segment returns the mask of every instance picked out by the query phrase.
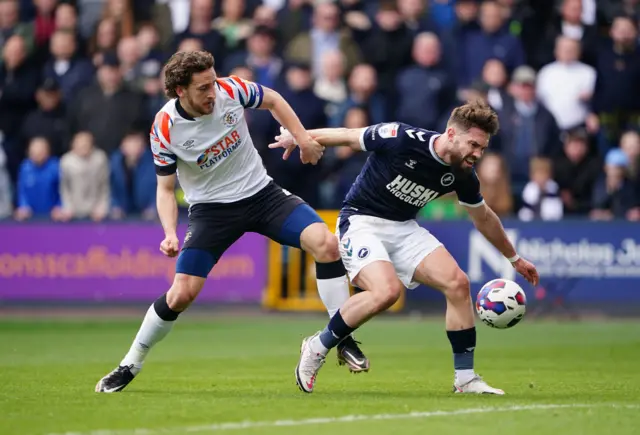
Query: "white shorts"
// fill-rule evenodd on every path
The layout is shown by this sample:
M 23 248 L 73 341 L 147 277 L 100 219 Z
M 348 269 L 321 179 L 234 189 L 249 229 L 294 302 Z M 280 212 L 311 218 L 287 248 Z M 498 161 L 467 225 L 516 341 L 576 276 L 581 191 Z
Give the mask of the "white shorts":
M 413 280 L 414 272 L 423 259 L 442 245 L 429 231 L 422 227 L 414 220 L 398 222 L 372 216 L 360 215 L 349 216 L 348 228 L 340 238 L 340 221 L 348 217 L 339 217 L 336 229 L 336 233 L 340 239 L 339 248 L 343 263 L 352 282 L 361 270 L 367 265 L 375 261 L 387 261 L 392 263 L 400 280 L 407 288 L 412 289 L 417 287 L 419 283 Z M 343 228 L 347 224 L 343 222 Z

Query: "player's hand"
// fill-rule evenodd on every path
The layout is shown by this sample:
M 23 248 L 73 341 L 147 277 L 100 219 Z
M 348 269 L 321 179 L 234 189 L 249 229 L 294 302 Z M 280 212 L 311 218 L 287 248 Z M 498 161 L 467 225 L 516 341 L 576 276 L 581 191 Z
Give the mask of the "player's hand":
M 176 235 L 167 235 L 160 245 L 160 251 L 165 255 L 169 257 L 174 257 L 178 254 L 179 250 L 179 241 Z
M 314 139 L 309 136 L 308 138 L 298 144 L 300 151 L 300 156 L 302 163 L 310 163 L 315 166 L 322 157 L 325 148 L 321 145 Z
M 283 155 L 283 160 L 287 160 L 288 158 L 296 147 L 297 146 L 293 137 L 284 127 L 280 127 L 280 135 L 275 136 L 275 142 L 268 145 L 270 149 L 282 148 L 286 150 Z
M 533 285 L 537 286 L 539 282 L 539 275 L 537 270 L 535 266 L 531 263 L 523 258 L 520 258 L 512 264 L 516 271 L 520 274 L 529 282 Z

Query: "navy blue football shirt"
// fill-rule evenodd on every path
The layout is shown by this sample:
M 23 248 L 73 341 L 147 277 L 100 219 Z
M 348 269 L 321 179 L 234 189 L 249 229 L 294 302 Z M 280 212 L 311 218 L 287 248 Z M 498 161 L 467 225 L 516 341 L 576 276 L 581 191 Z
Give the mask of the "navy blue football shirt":
M 475 170 L 467 173 L 461 169 L 455 169 L 446 163 L 435 153 L 434 143 L 439 133 L 418 128 L 401 123 L 383 123 L 367 127 L 359 139 L 363 151 L 372 152 L 345 199 L 342 215 L 360 214 L 375 216 L 390 220 L 401 221 L 415 219 L 419 210 L 428 203 L 450 192 L 455 191 L 461 204 L 469 206 L 480 206 L 484 201 L 480 193 L 480 186 Z

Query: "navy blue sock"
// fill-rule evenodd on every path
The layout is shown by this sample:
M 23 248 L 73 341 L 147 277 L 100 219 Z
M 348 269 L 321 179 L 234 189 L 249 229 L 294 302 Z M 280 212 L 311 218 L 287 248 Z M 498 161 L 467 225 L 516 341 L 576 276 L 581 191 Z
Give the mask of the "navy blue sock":
M 344 321 L 339 310 L 330 320 L 326 328 L 321 333 L 319 337 L 322 344 L 328 349 L 330 349 L 336 346 L 344 339 L 352 333 L 357 328 L 353 328 L 347 325 Z
M 469 370 L 474 368 L 474 352 L 476 345 L 476 327 L 471 327 L 473 328 L 456 331 L 447 331 L 447 335 L 452 347 L 454 358 L 454 368 L 457 370 Z

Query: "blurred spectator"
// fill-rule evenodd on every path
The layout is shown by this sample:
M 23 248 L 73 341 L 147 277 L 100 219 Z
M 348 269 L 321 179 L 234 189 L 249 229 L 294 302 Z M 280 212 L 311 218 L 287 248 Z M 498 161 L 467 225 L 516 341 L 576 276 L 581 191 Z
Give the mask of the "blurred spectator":
M 107 54 L 112 54 L 116 52 L 119 39 L 115 20 L 111 19 L 104 19 L 99 22 L 95 33 L 90 44 L 90 53 L 94 66 L 97 68 L 102 65 L 104 56 Z
M 552 22 L 546 24 L 542 35 L 539 34 L 539 45 L 535 54 L 533 66 L 539 68 L 553 61 L 554 51 L 554 45 L 557 51 L 557 41 L 560 36 L 576 41 L 578 44 L 578 58 L 575 59 L 594 66 L 597 53 L 598 41 L 597 29 L 592 25 L 586 25 L 583 21 L 582 15 L 583 9 L 583 0 L 562 0 L 560 10 L 560 15 L 553 18 Z
M 244 49 L 245 43 L 247 39 L 251 34 L 253 30 L 253 22 L 249 19 L 244 17 L 245 11 L 245 0 L 222 0 L 222 15 L 213 20 L 212 24 L 212 28 L 218 31 L 224 37 L 226 52 L 229 53 Z
M 358 38 L 365 62 L 372 65 L 376 70 L 378 77 L 377 85 L 379 90 L 387 99 L 390 106 L 394 104 L 396 76 L 401 69 L 411 64 L 412 58 L 413 35 L 411 31 L 406 27 L 394 1 L 384 0 L 380 2 L 379 10 L 375 14 L 375 21 L 369 25 L 365 31 L 360 31 L 361 36 Z
M 313 207 L 318 207 L 320 195 L 319 186 L 321 178 L 322 162 L 315 166 L 301 164 L 299 156 L 299 151 L 297 148 L 286 162 L 282 160 L 281 153 L 269 151 L 267 170 L 277 183 L 282 187 L 303 198 Z M 313 83 L 310 66 L 306 64 L 296 64 L 289 67 L 286 73 L 286 85 L 280 90 L 281 94 L 294 110 L 304 126 L 308 129 L 322 128 L 327 125 L 324 102 L 315 95 L 312 88 Z
M 213 0 L 192 0 L 189 27 L 183 32 L 175 36 L 175 44 L 176 48 L 185 39 L 195 38 L 201 40 L 204 49 L 212 53 L 215 59 L 216 65 L 223 65 L 225 57 L 225 42 L 223 36 L 211 27 L 213 15 Z
M 426 0 L 397 0 L 398 10 L 407 29 L 408 29 L 412 32 L 413 36 L 417 36 L 419 33 L 428 32 L 436 32 L 437 30 L 436 24 L 432 20 L 432 16 L 426 11 L 427 4 Z
M 123 81 L 132 90 L 139 91 L 143 90 L 144 82 L 141 69 L 139 63 L 141 56 L 141 50 L 137 38 L 133 36 L 129 37 L 121 38 L 118 44 L 117 50 L 117 54 Z
M 517 67 L 523 65 L 525 58 L 523 48 L 520 40 L 509 33 L 508 29 L 504 27 L 505 22 L 500 5 L 496 1 L 487 0 L 482 3 L 480 11 L 480 29 L 472 31 L 467 35 L 459 49 L 458 55 L 461 56 L 461 64 L 458 70 L 458 85 L 463 88 L 467 87 L 475 80 L 481 77 L 484 64 L 488 59 L 497 58 L 503 62 L 508 71 L 512 71 Z
M 59 159 L 51 156 L 49 144 L 45 138 L 35 138 L 29 143 L 28 158 L 23 161 L 20 167 L 17 184 L 18 206 L 15 212 L 15 219 L 22 221 L 34 217 L 41 217 L 50 215 L 52 219 L 59 220 L 63 217 L 61 213 L 59 189 Z
M 72 32 L 75 36 L 76 46 L 76 52 L 83 56 L 88 56 L 87 47 L 85 39 L 81 34 L 78 27 L 78 18 L 76 10 L 70 3 L 62 3 L 55 9 L 55 30 Z
M 550 160 L 546 158 L 536 157 L 530 161 L 530 176 L 531 180 L 526 185 L 522 194 L 522 199 L 523 205 L 518 214 L 519 219 L 525 221 L 540 219 L 547 221 L 563 219 L 563 204 L 559 194 L 559 186 L 552 178 L 552 164 Z
M 89 39 L 93 34 L 101 18 L 102 13 L 105 0 L 76 0 L 75 3 L 78 8 L 79 15 L 78 26 L 80 33 L 84 39 Z
M 225 59 L 224 68 L 222 73 L 226 74 L 234 68 L 245 65 L 252 69 L 254 72 L 257 82 L 264 86 L 274 88 L 281 77 L 283 66 L 283 62 L 281 58 L 275 54 L 275 32 L 267 27 L 258 27 L 252 35 L 248 38 L 246 51 L 239 51 L 229 56 Z
M 605 175 L 599 179 L 593 194 L 593 209 L 590 214 L 591 218 L 597 220 L 610 220 L 614 218 L 633 218 L 637 213 L 636 209 L 640 206 L 640 202 L 638 198 L 638 189 L 627 176 L 627 170 L 629 166 L 629 160 L 626 154 L 618 148 L 614 148 L 609 151 L 605 158 Z
M 538 74 L 537 87 L 537 97 L 553 115 L 560 129 L 565 130 L 584 125 L 589 112 L 589 104 L 595 88 L 596 72 L 593 67 L 578 61 L 581 47 L 577 41 L 565 36 L 559 36 L 556 42 L 555 54 L 556 60 L 542 68 Z
M 346 100 L 337 109 L 337 111 L 330 121 L 330 126 L 334 127 L 338 127 L 342 126 L 347 112 L 350 108 L 356 107 L 361 107 L 365 109 L 370 123 L 375 124 L 387 121 L 386 108 L 386 102 L 384 97 L 381 93 L 377 91 L 378 85 L 378 80 L 376 71 L 371 65 L 365 64 L 359 64 L 353 68 L 348 81 L 348 95 Z
M 395 117 L 400 121 L 418 127 L 429 129 L 436 129 L 440 116 L 455 102 L 456 89 L 455 84 L 442 66 L 441 61 L 441 45 L 435 33 L 421 33 L 415 38 L 412 53 L 414 61 L 414 65 L 400 72 L 397 77 L 396 90 L 398 97 L 398 104 Z
M 611 40 L 602 49 L 598 54 L 596 88 L 592 106 L 593 114 L 587 120 L 591 132 L 595 132 L 601 125 L 603 142 L 600 147 L 603 152 L 616 145 L 617 140 L 622 132 L 628 128 L 640 128 L 640 99 L 636 96 L 640 95 L 640 48 L 638 44 L 638 34 L 635 21 L 627 17 L 617 17 L 614 21 L 610 31 Z
M 102 149 L 109 153 L 119 146 L 126 132 L 143 123 L 150 126 L 151 120 L 141 119 L 143 114 L 141 95 L 126 88 L 122 82 L 122 75 L 119 69 L 119 63 L 115 56 L 107 55 L 98 71 L 98 83 L 82 90 L 76 101 L 68 109 L 70 133 L 74 134 L 80 131 L 88 131 L 92 133 L 96 141 L 97 147 Z
M 504 159 L 501 155 L 494 153 L 486 153 L 477 165 L 477 174 L 481 184 L 481 193 L 487 205 L 500 217 L 506 217 L 512 215 L 513 211 L 513 199 L 511 191 L 511 187 L 506 163 Z
M 35 137 L 43 137 L 47 139 L 50 145 L 52 155 L 59 156 L 68 148 L 65 143 L 66 135 L 65 108 L 62 102 L 62 95 L 58 84 L 54 78 L 48 78 L 39 87 L 35 94 L 35 97 L 38 104 L 38 108 L 28 114 L 22 123 L 20 139 L 23 144 L 23 149 L 26 149 L 26 145 Z
M 345 101 L 347 97 L 347 88 L 345 80 L 345 56 L 338 50 L 325 52 L 322 61 L 322 70 L 321 74 L 315 81 L 314 88 L 314 92 L 319 98 L 335 105 L 339 105 Z M 337 112 L 334 109 L 332 113 Z
M 155 201 L 156 187 L 156 175 L 150 148 L 144 135 L 140 133 L 130 133 L 125 136 L 119 149 L 114 152 L 110 160 L 111 166 L 111 174 L 110 179 L 112 200 L 111 218 L 116 219 L 121 219 L 127 216 L 140 215 L 145 219 L 152 220 L 156 215 Z
M 42 54 L 46 54 L 48 50 L 49 41 L 55 30 L 55 21 L 54 12 L 58 2 L 58 0 L 32 0 L 36 8 L 36 15 L 33 24 L 35 45 L 37 50 Z
M 455 6 L 457 2 L 456 0 L 435 0 L 428 2 L 428 14 L 430 15 L 433 22 L 439 30 L 449 30 L 455 25 L 456 21 Z M 421 0 L 420 2 L 426 5 L 426 1 Z M 402 9 L 402 5 L 400 5 L 401 11 Z
M 190 0 L 157 0 L 157 3 L 162 4 L 166 4 L 170 7 L 171 15 L 171 20 L 173 28 L 173 32 L 176 34 L 180 34 L 186 30 L 189 24 L 190 14 Z
M 593 188 L 602 171 L 601 160 L 590 151 L 588 134 L 582 127 L 568 132 L 563 135 L 563 152 L 554 158 L 554 177 L 560 188 L 560 195 L 563 202 L 566 215 L 586 215 L 591 209 Z
M 321 64 L 324 53 L 328 51 L 339 50 L 343 52 L 346 58 L 346 67 L 349 72 L 361 57 L 357 45 L 353 41 L 348 30 L 340 26 L 340 12 L 338 6 L 333 3 L 319 3 L 314 8 L 312 29 L 308 32 L 300 33 L 287 45 L 285 58 L 289 61 L 309 63 L 312 67 L 313 76 L 318 77 L 321 73 Z
M 488 59 L 483 67 L 482 76 L 482 81 L 487 84 L 489 88 L 487 92 L 487 101 L 491 107 L 499 113 L 503 108 L 506 102 L 511 99 L 511 98 L 507 91 L 508 81 L 509 78 L 504 64 L 499 59 Z
M 365 163 L 368 157 L 367 153 L 362 152 L 358 152 L 349 147 L 337 147 L 333 150 L 335 160 L 332 171 L 335 175 L 335 182 L 332 193 L 326 200 L 328 207 L 338 209 L 342 207 L 342 203 L 353 183 L 356 179 Z M 344 127 L 349 128 L 362 128 L 367 127 L 370 123 L 365 109 L 358 107 L 352 107 L 347 112 L 345 118 Z
M 63 100 L 67 103 L 77 96 L 78 92 L 92 82 L 94 75 L 94 69 L 90 61 L 80 56 L 77 51 L 75 35 L 73 32 L 65 30 L 58 30 L 53 35 L 51 39 L 51 58 L 44 67 L 44 76 L 47 78 L 53 78 L 59 83 L 62 93 Z
M 529 161 L 532 157 L 544 155 L 549 156 L 558 152 L 560 148 L 560 140 L 558 128 L 552 115 L 541 103 L 536 100 L 535 89 L 536 74 L 534 70 L 526 66 L 515 69 L 510 89 L 514 99 L 502 109 L 501 130 L 498 134 L 500 138 L 501 150 L 507 160 L 512 178 L 512 184 L 518 197 L 521 190 L 529 178 L 528 170 Z
M 629 160 L 628 175 L 633 182 L 640 182 L 640 134 L 636 131 L 631 130 L 624 133 L 620 139 L 620 148 L 625 154 Z
M 0 47 L 5 46 L 8 42 L 9 38 L 14 35 L 21 36 L 23 39 L 26 53 L 30 55 L 34 48 L 34 36 L 33 27 L 19 21 L 19 4 L 18 0 L 0 0 Z M 0 59 L 0 67 L 3 61 L 5 59 Z
M 105 0 L 102 15 L 102 19 L 113 19 L 116 25 L 118 38 L 133 36 L 134 34 L 134 20 L 132 4 L 132 0 Z
M 95 148 L 92 135 L 87 132 L 81 132 L 75 135 L 71 145 L 71 150 L 60 159 L 60 191 L 62 202 L 62 220 L 90 218 L 95 221 L 101 221 L 106 217 L 109 211 L 110 192 L 109 179 L 109 162 L 105 152 Z
M 10 177 L 7 168 L 7 157 L 1 142 L 0 143 L 0 220 L 11 216 L 13 209 L 12 189 Z
M 28 61 L 24 40 L 21 36 L 15 35 L 8 39 L 3 48 L 2 57 L 4 61 L 0 68 L 0 130 L 3 134 L 5 151 L 8 155 L 10 170 L 13 166 L 12 176 L 16 175 L 14 162 L 24 157 L 23 150 L 17 145 L 18 135 L 23 119 L 35 106 L 34 95 L 38 85 L 40 75 L 38 69 Z
M 153 24 L 147 23 L 141 26 L 139 31 L 136 36 L 138 48 L 139 61 L 138 66 L 138 76 L 141 81 L 141 88 L 148 96 L 154 92 L 149 92 L 148 85 L 149 81 L 157 81 L 163 67 L 163 63 L 168 56 L 160 50 L 159 44 L 160 38 L 156 27 Z M 156 90 L 156 84 L 153 84 L 153 90 Z

